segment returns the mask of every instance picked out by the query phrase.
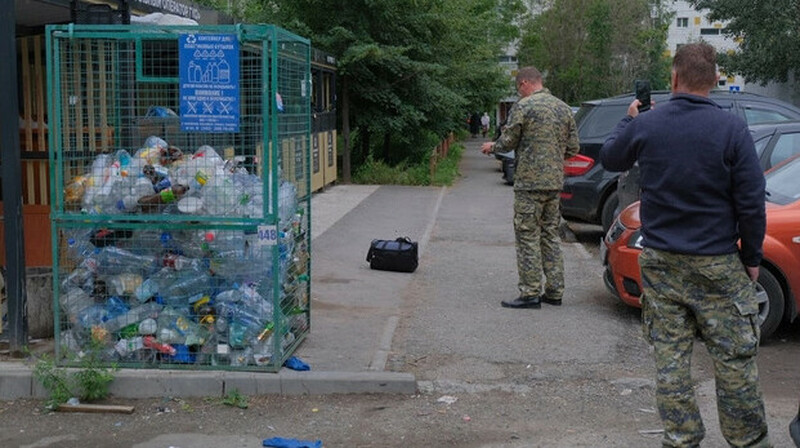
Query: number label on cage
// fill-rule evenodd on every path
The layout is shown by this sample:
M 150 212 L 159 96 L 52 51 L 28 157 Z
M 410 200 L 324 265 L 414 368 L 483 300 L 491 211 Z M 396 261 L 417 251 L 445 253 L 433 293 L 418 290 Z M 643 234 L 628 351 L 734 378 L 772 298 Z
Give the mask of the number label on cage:
M 181 131 L 188 132 L 216 133 L 239 132 L 239 105 L 240 101 L 239 78 L 239 44 L 236 34 L 193 34 L 181 34 L 179 47 L 180 115 Z
M 258 227 L 258 245 L 263 246 L 272 246 L 277 244 L 278 236 L 277 227 L 274 225 L 263 225 Z

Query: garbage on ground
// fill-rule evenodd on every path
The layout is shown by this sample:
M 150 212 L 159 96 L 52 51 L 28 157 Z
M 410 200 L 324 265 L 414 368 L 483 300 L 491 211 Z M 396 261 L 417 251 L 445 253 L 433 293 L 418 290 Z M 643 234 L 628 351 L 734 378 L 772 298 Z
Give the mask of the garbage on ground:
M 437 402 L 444 403 L 448 405 L 451 405 L 455 403 L 458 399 L 457 397 L 446 395 L 440 397 L 437 401 Z
M 299 358 L 293 355 L 284 362 L 284 366 L 290 369 L 297 371 L 310 371 L 310 366 Z
M 263 440 L 263 447 L 280 448 L 322 448 L 322 440 L 311 441 L 277 437 L 272 438 Z
M 274 244 L 263 244 L 257 232 L 236 225 L 198 224 L 195 217 L 260 218 L 270 212 L 270 197 L 260 176 L 249 172 L 239 156 L 225 161 L 211 146 L 203 146 L 189 154 L 157 137 L 149 137 L 142 148 L 131 155 L 125 150 L 96 156 L 87 172 L 76 176 L 65 188 L 65 199 L 86 215 L 107 215 L 103 228 L 73 224 L 60 226 L 65 244 L 60 261 L 61 346 L 76 354 L 99 345 L 104 360 L 115 362 L 192 364 L 240 366 L 263 366 L 283 357 L 289 347 L 308 329 L 308 260 L 306 210 L 297 203 L 295 185 L 283 180 L 279 185 L 278 221 Z M 155 213 L 178 216 L 169 225 L 139 224 L 124 217 Z
M 69 403 L 59 405 L 55 410 L 62 412 L 98 413 L 115 413 L 132 414 L 135 409 L 133 406 L 117 405 L 90 404 L 76 403 Z

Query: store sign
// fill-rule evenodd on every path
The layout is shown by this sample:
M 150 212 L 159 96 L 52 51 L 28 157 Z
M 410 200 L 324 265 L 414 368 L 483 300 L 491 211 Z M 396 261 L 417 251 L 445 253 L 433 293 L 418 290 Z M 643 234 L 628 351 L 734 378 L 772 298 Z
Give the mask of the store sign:
M 239 44 L 235 34 L 182 34 L 179 40 L 180 103 L 181 131 L 188 132 L 220 133 L 239 132 L 239 106 L 240 100 L 239 81 Z
M 199 10 L 196 6 L 191 6 L 176 0 L 138 0 L 137 3 L 157 9 L 161 12 L 172 14 L 196 20 L 199 20 L 201 15 Z

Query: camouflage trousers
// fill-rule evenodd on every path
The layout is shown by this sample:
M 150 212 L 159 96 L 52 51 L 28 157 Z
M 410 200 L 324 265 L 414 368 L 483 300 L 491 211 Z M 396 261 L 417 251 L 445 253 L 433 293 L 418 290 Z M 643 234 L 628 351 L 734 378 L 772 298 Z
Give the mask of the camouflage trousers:
M 643 285 L 642 314 L 644 338 L 653 345 L 657 371 L 656 400 L 661 419 L 665 428 L 663 447 L 697 447 L 706 434 L 694 393 L 690 370 L 693 344 L 696 334 L 703 340 L 714 364 L 717 406 L 722 434 L 732 447 L 770 447 L 756 361 L 760 333 L 755 285 L 749 278 L 737 254 L 710 256 L 683 255 L 645 248 L 639 257 Z
M 519 190 L 515 192 L 514 211 L 514 223 L 520 296 L 538 296 L 542 294 L 542 276 L 545 278 L 544 291 L 547 296 L 554 299 L 561 299 L 564 291 L 564 282 L 563 263 L 558 228 L 560 221 L 560 200 L 558 191 L 525 191 Z

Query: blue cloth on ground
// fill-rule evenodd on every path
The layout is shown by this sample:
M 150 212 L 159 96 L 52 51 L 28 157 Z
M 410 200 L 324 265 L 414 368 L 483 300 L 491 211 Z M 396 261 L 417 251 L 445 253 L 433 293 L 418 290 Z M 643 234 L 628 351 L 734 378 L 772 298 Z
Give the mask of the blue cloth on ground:
M 263 447 L 282 448 L 322 448 L 323 446 L 321 440 L 313 441 L 307 441 L 295 439 L 290 439 L 278 437 L 275 437 L 263 440 Z
M 285 361 L 284 366 L 293 370 L 300 371 L 306 371 L 310 370 L 310 366 L 298 358 L 294 356 L 292 356 Z

